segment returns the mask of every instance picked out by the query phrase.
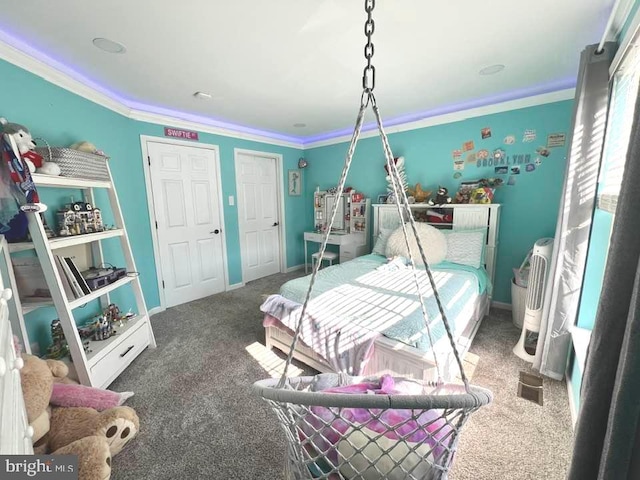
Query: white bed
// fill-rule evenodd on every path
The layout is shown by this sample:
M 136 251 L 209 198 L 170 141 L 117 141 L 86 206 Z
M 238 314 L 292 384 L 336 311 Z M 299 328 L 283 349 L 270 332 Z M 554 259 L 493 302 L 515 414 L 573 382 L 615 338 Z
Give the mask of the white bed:
M 372 255 L 359 258 L 339 266 L 320 270 L 318 280 L 319 290 L 310 305 L 311 315 L 318 318 L 335 316 L 344 318 L 347 312 L 361 312 L 349 318 L 348 326 L 353 330 L 367 331 L 366 318 L 384 319 L 384 308 L 373 305 L 391 288 L 386 284 L 381 287 L 380 283 L 386 273 L 375 267 L 385 260 Z M 376 334 L 370 341 L 370 348 L 358 374 L 389 373 L 427 380 L 436 380 L 434 354 L 438 357 L 442 375 L 448 380 L 459 374 L 446 339 L 441 334 L 434 350 L 406 339 L 390 338 L 386 329 L 383 334 L 376 326 Z M 485 270 L 489 283 L 493 283 L 496 253 L 498 242 L 499 204 L 485 205 L 452 205 L 447 207 L 453 215 L 453 222 L 449 225 L 436 225 L 456 231 L 485 229 L 487 233 L 484 249 Z M 288 353 L 292 340 L 291 329 L 286 327 L 295 325 L 294 311 L 302 301 L 301 291 L 305 284 L 305 279 L 297 279 L 282 287 L 283 298 L 271 298 L 271 303 L 265 310 L 265 330 L 266 346 Z M 477 295 L 465 297 L 465 306 L 450 320 L 454 325 L 457 346 L 462 356 L 466 353 L 490 305 L 490 287 L 478 290 Z M 293 357 L 321 372 L 333 371 L 336 363 L 327 360 L 329 348 L 322 349 L 322 342 L 327 342 L 326 338 L 316 340 L 307 333 L 307 343 L 299 342 Z M 399 220 L 395 206 L 389 205 L 374 205 L 374 240 L 380 230 L 398 227 Z M 434 266 L 437 281 L 459 280 L 456 271 L 438 270 L 438 266 Z M 425 205 L 413 205 L 414 217 L 423 217 L 429 207 Z M 406 302 L 407 285 L 399 285 L 401 291 L 391 293 Z M 392 312 L 387 308 L 395 296 L 384 300 L 388 314 L 397 316 L 397 311 Z M 453 302 L 457 296 L 450 293 L 448 299 L 445 287 L 445 301 Z M 279 301 L 284 304 L 279 309 L 272 306 Z M 283 320 L 290 313 L 291 319 Z M 339 329 L 345 329 L 344 322 Z M 394 324 L 390 320 L 386 326 Z M 391 290 L 398 290 L 395 285 Z M 362 349 L 369 348 L 363 344 Z

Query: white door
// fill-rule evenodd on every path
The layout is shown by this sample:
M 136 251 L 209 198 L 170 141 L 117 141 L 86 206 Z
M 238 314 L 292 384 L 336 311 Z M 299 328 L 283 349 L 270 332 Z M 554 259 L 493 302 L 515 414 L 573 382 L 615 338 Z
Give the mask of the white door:
M 166 306 L 170 307 L 220 292 L 225 290 L 223 251 L 223 217 L 221 213 L 218 179 L 219 165 L 216 151 L 212 149 L 148 142 L 147 149 L 149 157 L 152 188 L 157 227 L 158 240 Z
M 247 282 L 280 272 L 280 238 L 278 170 L 275 158 L 261 155 L 242 152 L 236 152 L 236 172 L 240 242 L 243 272 L 243 280 Z

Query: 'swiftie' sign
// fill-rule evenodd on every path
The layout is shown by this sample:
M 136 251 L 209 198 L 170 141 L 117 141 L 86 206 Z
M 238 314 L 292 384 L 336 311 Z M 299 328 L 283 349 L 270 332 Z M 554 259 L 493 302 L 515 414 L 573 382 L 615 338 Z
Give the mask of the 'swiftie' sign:
M 164 129 L 164 133 L 166 137 L 171 137 L 198 141 L 198 132 L 172 128 L 166 127 Z

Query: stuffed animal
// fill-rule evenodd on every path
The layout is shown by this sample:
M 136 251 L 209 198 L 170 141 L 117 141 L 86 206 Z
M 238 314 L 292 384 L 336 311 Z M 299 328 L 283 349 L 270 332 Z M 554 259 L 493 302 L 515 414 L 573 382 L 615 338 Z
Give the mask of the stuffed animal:
M 451 197 L 448 194 L 448 189 L 444 187 L 440 186 L 437 191 L 435 199 L 430 199 L 428 203 L 430 205 L 439 205 L 450 204 L 452 201 Z
M 494 196 L 494 189 L 487 187 L 479 187 L 473 191 L 470 198 L 469 203 L 478 204 L 491 204 Z
M 89 142 L 85 141 L 80 141 L 82 142 L 77 142 L 71 145 L 69 148 L 87 153 L 95 153 L 98 151 L 95 145 Z
M 100 436 L 89 436 L 73 442 L 57 450 L 52 454 L 69 455 L 76 455 L 78 458 L 78 480 L 108 480 L 111 476 L 111 455 L 107 446 L 104 438 Z
M 23 241 L 28 238 L 28 225 L 27 218 L 24 212 L 41 212 L 46 210 L 46 205 L 39 203 L 39 197 L 34 183 L 31 176 L 31 172 L 35 167 L 32 162 L 24 158 L 35 146 L 28 129 L 22 125 L 8 122 L 5 118 L 0 118 L 0 126 L 2 130 L 0 141 L 0 234 L 3 234 L 9 243 Z
M 86 141 L 80 141 L 82 142 L 77 142 L 71 145 L 69 148 L 77 150 L 82 152 L 89 153 L 102 156 L 106 156 L 105 152 L 101 150 L 97 149 L 97 148 L 93 143 Z M 345 192 L 347 191 L 345 188 Z
M 408 194 L 414 197 L 416 203 L 424 203 L 430 196 L 432 192 L 423 190 L 420 183 L 416 183 L 415 188 L 408 188 Z
M 20 124 L 8 122 L 5 118 L 0 118 L 0 124 L 2 127 L 2 134 L 11 138 L 10 142 L 14 148 L 19 153 L 23 160 L 27 165 L 31 173 L 36 172 L 36 167 L 32 160 L 25 158 L 25 154 L 33 150 L 36 146 L 36 145 L 28 129 L 24 126 Z
M 50 430 L 50 414 L 49 401 L 52 393 L 54 380 L 60 380 L 66 377 L 68 373 L 68 368 L 63 362 L 55 360 L 43 360 L 31 355 L 22 355 L 24 366 L 20 371 L 22 387 L 28 421 L 34 430 L 32 439 L 35 444 Z
M 470 200 L 471 195 L 471 191 L 463 190 L 459 190 L 456 194 L 453 203 L 458 204 L 468 204 Z
M 49 450 L 54 451 L 62 447 L 87 436 L 98 436 L 106 439 L 112 457 L 120 452 L 128 442 L 136 436 L 139 429 L 139 418 L 132 408 L 125 406 L 111 408 L 98 413 L 94 408 L 78 407 L 53 407 L 50 421 L 51 427 L 48 437 L 48 444 Z
M 56 407 L 50 403 L 54 389 L 54 382 L 63 381 L 69 371 L 64 363 L 56 360 L 43 360 L 35 356 L 23 354 L 24 366 L 21 370 L 21 379 L 28 420 L 34 431 L 34 452 L 40 454 L 73 454 L 79 457 L 79 480 L 105 480 L 110 477 L 112 457 L 119 452 L 139 431 L 139 420 L 134 410 L 129 407 L 116 406 L 100 412 L 92 408 L 82 407 Z M 79 388 L 92 388 L 75 385 Z
M 46 175 L 57 176 L 61 175 L 61 170 L 59 165 L 55 163 L 51 162 L 47 162 L 43 160 L 41 166 L 42 167 L 37 168 L 37 173 L 45 174 Z

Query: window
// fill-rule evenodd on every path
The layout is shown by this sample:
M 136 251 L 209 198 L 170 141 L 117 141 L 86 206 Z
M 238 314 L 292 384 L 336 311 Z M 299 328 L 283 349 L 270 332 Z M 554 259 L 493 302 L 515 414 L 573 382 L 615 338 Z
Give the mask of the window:
M 614 75 L 605 145 L 603 154 L 597 208 L 611 213 L 615 213 L 627 153 L 640 80 L 640 47 L 634 45 L 627 54 L 622 63 Z
M 604 147 L 602 156 L 598 189 L 597 208 L 593 215 L 586 266 L 576 323 L 577 327 L 590 331 L 593 327 L 600 296 L 608 256 L 610 237 L 627 155 L 640 83 L 640 45 L 636 39 L 612 77 L 612 84 Z M 580 347 L 578 341 L 575 346 L 577 353 Z

